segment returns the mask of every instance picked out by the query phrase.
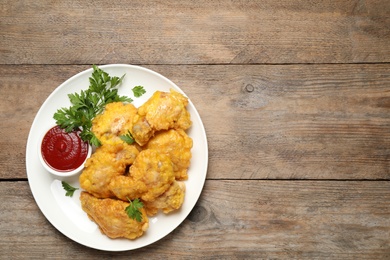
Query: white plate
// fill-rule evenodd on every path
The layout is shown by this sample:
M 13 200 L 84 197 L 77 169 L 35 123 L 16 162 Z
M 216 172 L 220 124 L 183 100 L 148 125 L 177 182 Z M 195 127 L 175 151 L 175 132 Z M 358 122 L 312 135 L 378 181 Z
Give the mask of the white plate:
M 37 150 L 39 138 L 46 129 L 55 124 L 53 116 L 57 109 L 71 106 L 67 95 L 89 87 L 89 78 L 92 72 L 91 68 L 72 77 L 59 86 L 47 99 L 40 108 L 31 127 L 26 148 L 26 167 L 29 184 L 33 195 L 38 206 L 50 223 L 67 237 L 81 244 L 92 248 L 109 251 L 123 251 L 141 248 L 159 240 L 167 235 L 183 222 L 195 205 L 202 191 L 206 177 L 208 162 L 208 148 L 205 130 L 199 115 L 190 99 L 188 109 L 191 115 L 192 126 L 187 132 L 193 141 L 191 165 L 188 172 L 189 178 L 186 182 L 186 193 L 185 200 L 181 209 L 173 214 L 165 215 L 161 213 L 149 219 L 150 225 L 146 233 L 141 237 L 135 240 L 119 239 L 111 239 L 101 233 L 95 223 L 89 220 L 87 216 L 81 209 L 79 200 L 80 190 L 77 190 L 72 198 L 66 196 L 59 179 L 55 179 L 49 172 L 45 171 L 38 158 Z M 123 83 L 119 87 L 118 94 L 128 96 L 134 99 L 133 104 L 137 107 L 146 101 L 156 90 L 167 91 L 171 88 L 184 94 L 182 90 L 171 81 L 158 73 L 142 67 L 130 65 L 114 64 L 99 67 L 113 76 L 121 76 L 126 73 Z M 138 84 L 145 87 L 146 92 L 141 98 L 134 98 L 131 89 Z M 79 188 L 78 176 L 64 180 Z

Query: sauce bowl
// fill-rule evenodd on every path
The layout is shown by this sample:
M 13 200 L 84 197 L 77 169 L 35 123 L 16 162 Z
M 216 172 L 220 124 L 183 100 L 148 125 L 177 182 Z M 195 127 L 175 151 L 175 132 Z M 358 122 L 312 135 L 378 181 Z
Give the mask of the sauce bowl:
M 85 162 L 91 155 L 92 151 L 92 147 L 89 143 L 82 141 L 79 135 L 80 131 L 73 131 L 69 133 L 66 132 L 58 126 L 54 126 L 43 133 L 38 146 L 39 160 L 45 169 L 56 177 L 70 177 L 79 174 L 83 170 Z

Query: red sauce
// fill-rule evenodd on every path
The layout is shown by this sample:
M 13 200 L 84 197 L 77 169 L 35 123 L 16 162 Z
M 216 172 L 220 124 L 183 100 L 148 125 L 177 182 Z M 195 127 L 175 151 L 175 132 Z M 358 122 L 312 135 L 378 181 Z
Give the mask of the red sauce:
M 46 163 L 52 168 L 58 171 L 62 171 L 66 172 L 74 170 L 81 166 L 85 160 L 88 154 L 89 146 L 87 142 L 82 141 L 79 135 L 81 131 L 73 131 L 68 133 L 57 125 L 48 131 L 44 137 L 42 142 L 41 149 L 42 156 Z

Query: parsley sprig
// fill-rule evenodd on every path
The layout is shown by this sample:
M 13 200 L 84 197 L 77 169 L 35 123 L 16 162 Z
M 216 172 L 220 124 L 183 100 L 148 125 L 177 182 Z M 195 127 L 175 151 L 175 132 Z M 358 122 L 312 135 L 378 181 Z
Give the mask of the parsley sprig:
M 60 182 L 62 183 L 62 186 L 66 192 L 66 194 L 64 195 L 71 197 L 72 197 L 75 191 L 79 189 L 72 186 L 68 183 L 64 181 Z
M 145 95 L 146 91 L 143 86 L 134 86 L 136 87 L 132 88 L 133 93 L 135 97 L 141 97 L 144 93 Z
M 139 222 L 143 221 L 142 220 L 142 214 L 140 210 L 143 206 L 143 204 L 138 198 L 132 201 L 128 198 L 128 199 L 130 203 L 125 209 L 125 211 L 130 218 L 134 219 Z
M 119 136 L 121 140 L 129 144 L 133 144 L 135 140 L 134 139 L 131 133 L 130 132 L 129 130 L 128 133 L 125 135 L 123 135 Z
M 84 140 L 95 146 L 100 146 L 101 144 L 97 137 L 91 132 L 93 118 L 104 110 L 105 105 L 112 102 L 133 102 L 131 98 L 124 96 L 119 96 L 117 86 L 121 84 L 125 74 L 121 77 L 113 77 L 93 64 L 93 71 L 92 75 L 89 79 L 90 86 L 86 91 L 82 90 L 80 94 L 78 93 L 69 94 L 68 96 L 72 105 L 68 108 L 60 108 L 54 115 L 54 119 L 56 120 L 56 124 L 65 129 L 66 132 L 70 132 L 76 129 L 81 129 L 80 137 Z

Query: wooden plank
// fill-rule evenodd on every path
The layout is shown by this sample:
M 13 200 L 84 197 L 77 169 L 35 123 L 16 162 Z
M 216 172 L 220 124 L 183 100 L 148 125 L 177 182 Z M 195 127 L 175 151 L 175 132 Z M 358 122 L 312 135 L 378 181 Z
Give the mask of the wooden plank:
M 388 179 L 390 175 L 390 159 L 389 155 L 390 137 L 390 67 L 387 63 L 375 65 L 325 65 L 263 66 L 259 65 L 241 66 L 146 66 L 173 80 L 186 92 L 197 108 L 205 125 L 209 144 L 209 179 Z M 2 65 L 0 69 L 0 160 L 0 178 L 25 178 L 25 147 L 29 129 L 40 106 L 51 92 L 69 77 L 89 67 L 87 66 L 14 66 Z
M 156 68 L 179 84 L 192 99 L 199 110 L 207 131 L 210 151 L 209 178 L 238 178 L 251 179 L 255 178 L 296 179 L 388 179 L 390 175 L 389 158 L 390 117 L 388 111 L 390 100 L 390 67 L 386 65 L 340 65 L 310 66 L 206 66 L 185 69 L 186 77 L 176 76 L 176 68 L 171 70 Z
M 324 258 L 329 259 L 385 259 L 390 257 L 390 181 L 244 181 L 220 181 L 208 180 L 199 201 L 187 219 L 171 234 L 159 241 L 143 249 L 121 253 L 99 252 L 100 257 L 117 257 L 124 260 L 130 255 L 135 258 L 144 257 L 178 259 L 197 257 L 239 259 L 279 258 L 300 259 Z M 38 258 L 57 258 L 96 259 L 96 251 L 77 244 L 64 236 L 48 223 L 37 207 L 31 194 L 27 182 L 0 182 L 1 203 L 0 208 L 0 248 L 2 255 L 13 259 Z
M 390 2 L 386 0 L 373 1 L 343 0 L 327 2 L 319 1 L 272 1 L 225 1 L 221 0 L 209 1 L 139 1 L 94 1 L 93 5 L 86 1 L 63 1 L 8 0 L 2 1 L 0 31 L 0 64 L 86 64 L 117 63 L 150 64 L 182 64 L 301 63 L 343 63 L 366 62 L 390 62 L 390 56 Z

